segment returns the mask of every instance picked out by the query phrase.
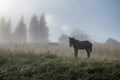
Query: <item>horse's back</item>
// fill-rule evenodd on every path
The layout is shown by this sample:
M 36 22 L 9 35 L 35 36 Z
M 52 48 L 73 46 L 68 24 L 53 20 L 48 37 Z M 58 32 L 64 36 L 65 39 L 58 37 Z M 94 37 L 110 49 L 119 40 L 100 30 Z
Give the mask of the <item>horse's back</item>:
M 86 40 L 87 41 L 80 41 L 81 44 L 86 45 L 92 45 L 92 43 Z
M 80 49 L 86 49 L 91 47 L 93 45 L 88 41 L 77 41 L 75 45 L 73 46 Z

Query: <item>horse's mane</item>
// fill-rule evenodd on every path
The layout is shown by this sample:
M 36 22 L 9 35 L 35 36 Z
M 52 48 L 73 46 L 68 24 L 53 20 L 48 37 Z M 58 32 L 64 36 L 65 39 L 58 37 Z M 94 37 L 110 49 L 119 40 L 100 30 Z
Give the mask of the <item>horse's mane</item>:
M 80 41 L 74 38 L 71 38 L 75 41 L 80 42 Z

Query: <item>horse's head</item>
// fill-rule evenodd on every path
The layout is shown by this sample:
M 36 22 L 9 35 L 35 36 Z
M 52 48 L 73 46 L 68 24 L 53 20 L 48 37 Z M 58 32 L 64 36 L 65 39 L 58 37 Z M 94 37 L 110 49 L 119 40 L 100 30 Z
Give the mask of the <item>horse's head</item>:
M 69 38 L 70 48 L 72 46 L 75 39 L 70 37 Z

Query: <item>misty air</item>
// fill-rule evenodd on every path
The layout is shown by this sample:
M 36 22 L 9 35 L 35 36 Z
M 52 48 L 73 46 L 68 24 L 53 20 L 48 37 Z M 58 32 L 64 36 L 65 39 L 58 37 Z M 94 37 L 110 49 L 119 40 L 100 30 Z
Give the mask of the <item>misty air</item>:
M 119 80 L 120 78 L 120 30 L 120 0 L 0 0 L 0 80 Z

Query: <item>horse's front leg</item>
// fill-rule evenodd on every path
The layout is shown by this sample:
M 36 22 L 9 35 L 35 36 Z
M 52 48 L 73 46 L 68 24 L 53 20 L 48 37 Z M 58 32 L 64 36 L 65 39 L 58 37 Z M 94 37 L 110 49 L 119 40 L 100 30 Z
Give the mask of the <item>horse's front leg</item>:
M 78 53 L 78 49 L 76 49 L 74 48 L 75 60 L 75 64 L 78 65 L 78 58 L 77 57 Z
M 78 49 L 74 49 L 75 55 L 76 59 L 78 55 Z

